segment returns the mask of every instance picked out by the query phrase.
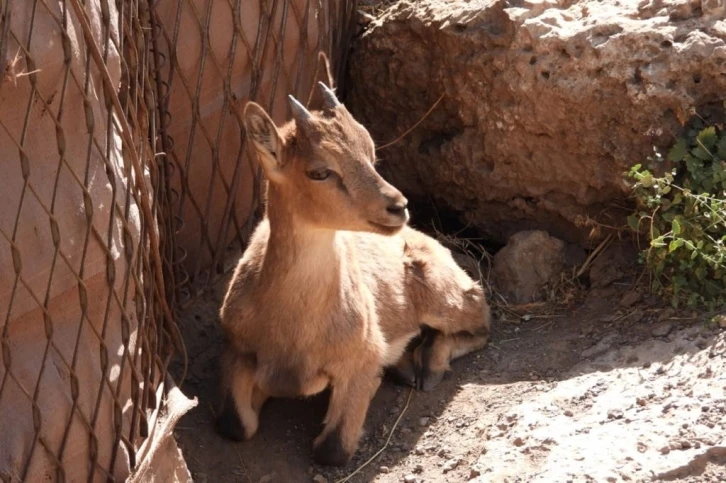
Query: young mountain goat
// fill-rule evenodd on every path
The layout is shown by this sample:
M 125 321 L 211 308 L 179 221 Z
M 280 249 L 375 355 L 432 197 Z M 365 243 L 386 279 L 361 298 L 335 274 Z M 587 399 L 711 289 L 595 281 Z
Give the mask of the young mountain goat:
M 290 96 L 294 119 L 279 129 L 260 105 L 249 101 L 244 111 L 245 128 L 269 181 L 265 218 L 261 221 L 235 271 L 220 311 L 226 341 L 221 361 L 223 406 L 216 423 L 219 433 L 236 440 L 249 439 L 257 432 L 259 412 L 266 398 L 309 396 L 332 387 L 324 429 L 314 442 L 314 459 L 322 465 L 345 465 L 356 450 L 371 398 L 378 389 L 384 367 L 397 366 L 399 377 L 427 391 L 439 383 L 451 360 L 486 345 L 491 317 L 483 289 L 456 264 L 449 251 L 433 239 L 407 226 L 407 199 L 375 171 L 375 146 L 367 130 L 359 124 L 336 98 L 334 93 L 321 82 L 322 109 L 311 112 Z M 411 341 L 421 341 L 416 348 Z

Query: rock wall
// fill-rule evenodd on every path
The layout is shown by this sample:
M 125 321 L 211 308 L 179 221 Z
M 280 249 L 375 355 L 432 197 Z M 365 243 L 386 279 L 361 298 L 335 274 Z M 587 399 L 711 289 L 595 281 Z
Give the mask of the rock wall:
M 401 0 L 385 8 L 357 40 L 351 57 L 350 91 L 346 101 L 355 115 L 368 127 L 379 144 L 385 144 L 417 123 L 440 97 L 444 96 L 428 117 L 400 141 L 379 151 L 384 174 L 413 200 L 430 201 L 457 212 L 491 238 L 502 242 L 521 229 L 543 229 L 570 242 L 582 242 L 607 232 L 587 220 L 597 220 L 601 225 L 618 226 L 625 210 L 617 210 L 628 193 L 622 174 L 631 165 L 645 160 L 655 145 L 663 147 L 672 142 L 692 107 L 722 106 L 726 85 L 726 6 L 719 0 L 649 0 L 624 2 L 615 0 L 479 0 L 451 2 Z

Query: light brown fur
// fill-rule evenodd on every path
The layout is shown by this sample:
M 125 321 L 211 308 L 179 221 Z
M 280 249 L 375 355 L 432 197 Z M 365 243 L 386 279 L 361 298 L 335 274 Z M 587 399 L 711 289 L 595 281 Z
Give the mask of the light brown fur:
M 401 377 L 428 390 L 440 381 L 451 359 L 486 345 L 490 320 L 489 309 L 482 288 L 455 263 L 449 251 L 433 239 L 407 226 L 406 198 L 374 171 L 375 147 L 367 131 L 323 88 L 323 108 L 310 114 L 293 104 L 294 120 L 278 129 L 260 106 L 249 102 L 244 111 L 247 133 L 269 180 L 266 211 L 235 271 L 220 312 L 226 343 L 221 363 L 225 407 L 217 422 L 221 433 L 237 439 L 253 437 L 257 429 L 259 412 L 266 398 L 308 396 L 332 387 L 325 427 L 314 443 L 316 461 L 322 464 L 344 465 L 356 450 L 370 400 L 378 388 L 383 368 L 397 366 Z M 425 327 L 419 346 L 409 345 Z

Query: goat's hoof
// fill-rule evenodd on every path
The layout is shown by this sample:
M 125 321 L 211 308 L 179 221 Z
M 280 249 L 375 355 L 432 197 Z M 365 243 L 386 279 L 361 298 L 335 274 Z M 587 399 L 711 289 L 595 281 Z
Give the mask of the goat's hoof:
M 343 446 L 341 438 L 338 430 L 334 430 L 318 443 L 314 448 L 313 455 L 315 463 L 325 466 L 335 466 L 340 467 L 346 465 L 352 456 L 352 452 L 346 451 Z
M 244 441 L 246 436 L 244 428 L 235 407 L 233 399 L 229 395 L 225 401 L 222 410 L 215 420 L 215 427 L 218 433 L 225 438 L 235 441 Z

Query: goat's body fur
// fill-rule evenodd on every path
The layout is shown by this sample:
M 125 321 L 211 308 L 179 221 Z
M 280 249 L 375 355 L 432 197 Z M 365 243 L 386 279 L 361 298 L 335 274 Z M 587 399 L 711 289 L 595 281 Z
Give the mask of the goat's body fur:
M 488 339 L 489 311 L 482 288 L 457 265 L 449 251 L 432 238 L 408 226 L 392 237 L 373 233 L 338 231 L 303 235 L 293 250 L 289 245 L 280 251 L 271 237 L 269 219 L 264 219 L 257 228 L 243 257 L 237 267 L 221 312 L 222 323 L 229 345 L 226 366 L 240 378 L 228 384 L 239 384 L 239 379 L 246 380 L 260 398 L 311 396 L 330 386 L 334 389 L 352 378 L 364 382 L 362 389 L 346 396 L 346 405 L 364 404 L 366 408 L 377 387 L 382 368 L 401 362 L 407 344 L 427 325 L 453 338 L 440 337 L 431 354 L 429 368 L 441 376 L 452 359 L 483 346 Z M 235 398 L 245 427 L 245 438 L 251 437 L 258 426 L 258 410 L 239 406 L 239 398 Z M 358 428 L 351 434 L 341 435 L 347 452 L 352 452 L 359 436 Z
M 479 333 L 488 326 L 488 314 L 483 311 L 483 290 L 455 262 L 447 249 L 431 238 L 410 227 L 405 227 L 399 235 L 388 236 L 371 233 L 338 231 L 330 238 L 323 234 L 306 245 L 301 244 L 295 255 L 279 259 L 268 253 L 270 223 L 266 218 L 259 225 L 244 256 L 238 265 L 221 313 L 224 329 L 237 352 L 256 354 L 258 384 L 268 395 L 282 397 L 305 394 L 306 382 L 330 375 L 328 367 L 365 346 L 378 367 L 389 366 L 399 361 L 408 342 L 420 332 L 420 326 L 424 324 L 447 333 L 466 331 Z M 275 382 L 279 378 L 283 380 L 299 379 L 299 389 L 292 389 L 288 383 L 279 388 Z M 283 369 L 286 360 L 295 370 Z M 294 371 L 295 376 L 281 376 Z
M 293 397 L 314 395 L 331 386 L 331 395 L 324 429 L 313 444 L 318 464 L 344 465 L 356 450 L 370 400 L 378 388 L 384 368 L 393 366 L 398 377 L 427 391 L 437 385 L 448 368 L 450 360 L 487 344 L 490 316 L 483 289 L 456 264 L 449 251 L 432 238 L 408 227 L 407 199 L 375 171 L 375 146 L 367 130 L 357 122 L 324 84 L 320 91 L 321 110 L 312 113 L 291 97 L 294 119 L 279 129 L 260 105 L 249 102 L 245 109 L 245 127 L 269 181 L 265 218 L 257 227 L 231 281 L 220 313 L 226 341 L 221 360 L 223 406 L 216 423 L 221 433 L 235 439 L 248 439 L 257 432 L 260 409 L 268 397 Z M 323 72 L 330 76 L 326 58 L 322 56 Z

